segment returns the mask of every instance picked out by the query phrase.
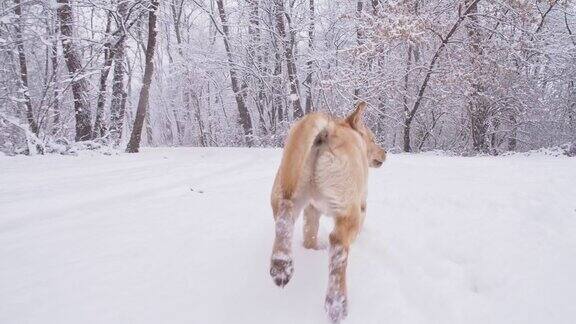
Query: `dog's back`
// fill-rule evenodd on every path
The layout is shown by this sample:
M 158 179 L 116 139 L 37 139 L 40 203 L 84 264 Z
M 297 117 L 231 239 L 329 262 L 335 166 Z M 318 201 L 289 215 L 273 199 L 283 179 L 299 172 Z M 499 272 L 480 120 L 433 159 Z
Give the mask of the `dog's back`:
M 272 203 L 273 209 L 276 209 L 279 200 L 292 200 L 297 192 L 301 190 L 307 179 L 311 174 L 314 161 L 317 157 L 318 149 L 327 136 L 329 125 L 332 122 L 329 117 L 321 113 L 315 113 L 307 115 L 295 123 L 291 128 L 286 141 L 280 166 L 277 173 L 272 194 Z

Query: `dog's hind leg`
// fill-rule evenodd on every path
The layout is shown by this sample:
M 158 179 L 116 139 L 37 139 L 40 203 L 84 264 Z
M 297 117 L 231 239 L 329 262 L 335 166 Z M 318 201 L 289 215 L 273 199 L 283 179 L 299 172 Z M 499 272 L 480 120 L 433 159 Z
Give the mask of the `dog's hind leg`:
M 276 285 L 283 287 L 288 283 L 291 278 L 293 273 L 292 248 L 292 241 L 294 225 L 300 211 L 295 206 L 293 202 L 289 200 L 283 199 L 278 202 L 278 207 L 274 216 L 275 220 L 275 237 L 271 259 L 270 273 Z
M 329 280 L 327 293 L 325 303 L 325 308 L 329 318 L 334 323 L 338 323 L 347 316 L 347 306 L 346 273 L 349 249 L 350 245 L 358 233 L 360 226 L 360 208 L 356 208 L 359 209 L 350 214 L 336 217 L 334 230 L 330 235 L 330 250 L 329 273 Z
M 304 240 L 303 244 L 305 248 L 310 249 L 319 249 L 318 241 L 318 237 L 319 221 L 321 215 L 319 210 L 312 205 L 310 203 L 304 210 L 304 217 L 303 234 Z

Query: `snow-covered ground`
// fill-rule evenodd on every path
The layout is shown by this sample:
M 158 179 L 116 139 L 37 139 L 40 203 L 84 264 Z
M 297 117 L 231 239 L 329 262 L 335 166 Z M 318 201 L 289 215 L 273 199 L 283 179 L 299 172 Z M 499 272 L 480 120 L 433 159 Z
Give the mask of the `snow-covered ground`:
M 327 279 L 327 251 L 307 251 L 301 245 L 300 226 L 295 239 L 295 275 L 284 290 L 275 286 L 268 274 L 269 257 L 273 234 L 273 222 L 268 201 L 270 187 L 280 158 L 280 150 L 254 149 L 148 149 L 140 154 L 22 157 L 0 157 L 0 323 L 300 323 L 326 323 L 323 305 Z M 383 168 L 371 171 L 367 216 L 363 231 L 351 250 L 348 273 L 349 293 L 349 314 L 346 323 L 576 323 L 576 159 L 543 155 L 469 158 L 428 155 L 391 155 Z M 321 231 L 324 241 L 330 231 L 330 222 L 324 222 Z

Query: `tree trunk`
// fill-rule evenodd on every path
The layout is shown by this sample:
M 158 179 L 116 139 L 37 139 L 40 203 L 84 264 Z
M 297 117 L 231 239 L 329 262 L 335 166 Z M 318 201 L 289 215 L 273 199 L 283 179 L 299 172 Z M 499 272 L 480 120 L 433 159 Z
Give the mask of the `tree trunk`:
M 509 119 L 512 130 L 508 138 L 508 150 L 511 151 L 515 151 L 517 147 L 517 123 L 514 112 L 509 115 Z
M 53 94 L 54 98 L 51 106 L 52 106 L 53 115 L 52 118 L 52 127 L 51 131 L 52 135 L 57 134 L 58 130 L 56 126 L 60 123 L 60 92 L 58 82 L 58 51 L 58 29 L 57 24 L 55 24 L 53 37 L 54 37 L 51 48 L 51 53 L 52 77 L 51 77 L 53 88 Z
M 177 50 L 180 59 L 177 61 L 179 69 L 181 67 L 184 71 L 184 77 L 187 81 L 183 83 L 181 96 L 184 106 L 187 111 L 190 109 L 189 86 L 191 83 L 189 76 L 190 72 L 187 63 L 186 65 L 184 54 L 182 48 L 181 17 L 183 10 L 183 0 L 172 0 L 170 5 L 173 21 L 174 30 L 177 44 Z M 174 141 L 179 145 L 184 144 L 185 134 L 185 127 L 184 118 L 181 117 L 179 111 L 181 111 L 183 107 L 177 107 L 172 101 L 172 115 L 173 113 L 176 129 L 176 135 Z
M 253 81 L 251 85 L 257 89 L 257 93 L 254 99 L 259 116 L 259 129 L 262 134 L 267 133 L 267 127 L 265 117 L 265 86 L 263 82 L 263 78 L 265 74 L 262 55 L 260 51 L 262 47 L 261 40 L 260 15 L 259 4 L 259 0 L 247 0 L 250 12 L 248 30 L 250 42 L 247 51 L 249 65 L 253 67 L 256 75 L 252 77 Z
M 365 34 L 360 25 L 362 16 L 363 8 L 363 0 L 358 0 L 356 4 L 356 21 L 357 19 L 356 28 L 356 39 L 358 47 L 362 47 L 365 42 Z M 361 82 L 358 82 L 358 79 L 356 80 L 357 85 L 354 89 L 353 94 L 353 100 L 360 100 L 360 95 L 361 91 L 360 86 Z M 362 72 L 367 68 L 366 64 L 363 60 L 358 63 L 357 71 L 360 72 L 356 74 L 358 78 Z
M 277 127 L 281 122 L 285 120 L 285 110 L 283 104 L 282 95 L 283 97 L 282 76 L 282 61 L 279 53 L 276 51 L 274 59 L 274 68 L 272 78 L 272 122 L 272 132 L 275 134 L 279 128 Z
M 197 95 L 192 93 L 191 98 L 192 100 L 193 98 L 195 109 L 195 116 L 198 123 L 199 135 L 199 142 L 198 144 L 202 147 L 206 147 L 207 145 L 206 137 L 201 117 L 200 104 L 200 100 L 199 100 Z
M 303 116 L 303 112 L 300 100 L 300 96 L 298 84 L 297 72 L 292 50 L 294 47 L 294 43 L 292 39 L 289 47 L 287 43 L 287 34 L 284 19 L 286 13 L 284 5 L 284 0 L 275 0 L 275 9 L 276 25 L 280 39 L 280 43 L 283 48 L 284 54 L 286 60 L 287 70 L 291 93 L 290 98 L 293 104 L 294 114 L 295 119 Z
M 412 68 L 413 49 L 413 45 L 409 43 L 408 47 L 407 56 L 406 71 L 404 77 L 404 89 L 403 100 L 405 121 L 403 131 L 404 129 L 404 146 L 403 148 L 404 152 L 411 152 L 412 150 L 411 146 L 410 131 L 410 124 L 407 120 L 409 116 L 408 96 L 409 86 L 409 74 Z
M 149 93 L 154 67 L 153 60 L 155 51 L 157 31 L 156 26 L 157 20 L 158 0 L 152 0 L 149 10 L 148 25 L 148 36 L 145 60 L 145 68 L 143 80 L 143 85 L 141 90 L 134 124 L 129 142 L 126 151 L 128 153 L 137 153 L 139 150 L 144 120 L 147 114 L 147 109 L 149 102 Z
M 20 0 L 14 0 L 15 3 L 14 12 L 18 20 L 15 26 L 16 41 L 20 70 L 20 77 L 22 93 L 24 98 L 24 103 L 26 107 L 26 117 L 31 131 L 37 136 L 39 135 L 39 128 L 34 118 L 33 109 L 28 86 L 28 74 L 25 50 L 23 41 L 22 28 L 23 24 L 22 17 L 22 6 Z
M 185 56 L 184 55 L 182 49 L 182 44 L 181 27 L 180 27 L 183 10 L 183 6 L 184 0 L 179 0 L 179 4 L 177 2 L 178 0 L 172 0 L 170 5 L 173 19 L 175 33 L 178 46 L 177 50 L 181 57 Z
M 116 28 L 121 31 L 118 39 L 113 48 L 114 58 L 114 62 L 112 88 L 112 96 L 110 106 L 110 127 L 109 131 L 111 142 L 116 146 L 120 144 L 124 124 L 125 106 L 127 94 L 124 88 L 124 80 L 125 70 L 124 66 L 125 62 L 125 45 L 126 31 L 123 22 L 126 19 L 128 2 L 126 1 L 119 1 L 117 8 L 120 21 Z
M 306 89 L 306 99 L 305 112 L 308 113 L 312 112 L 313 108 L 313 100 L 312 95 L 313 91 L 312 87 L 313 79 L 313 59 L 314 49 L 313 51 L 314 43 L 315 15 L 314 0 L 309 0 L 309 13 L 308 40 L 308 53 L 309 57 L 307 63 L 307 74 L 306 78 L 304 82 Z
M 489 103 L 484 99 L 483 94 L 486 87 L 479 78 L 475 75 L 470 79 L 470 85 L 473 90 L 468 97 L 468 106 L 467 110 L 469 115 L 471 127 L 473 149 L 478 152 L 488 152 L 488 130 L 490 114 Z M 475 71 L 481 71 L 481 61 L 483 54 L 480 31 L 478 29 L 478 17 L 474 15 L 478 14 L 477 3 L 468 0 L 464 3 L 469 6 L 471 15 L 469 19 L 469 24 L 466 25 L 469 42 L 469 52 L 471 55 L 471 60 L 470 65 L 479 64 L 480 66 L 474 68 Z M 495 139 L 491 139 L 490 143 L 495 144 Z
M 405 122 L 403 130 L 403 151 L 406 152 L 412 152 L 411 144 L 410 131 L 411 127 L 411 123 L 409 122 Z
M 71 81 L 72 90 L 74 99 L 74 105 L 76 125 L 76 130 L 75 141 L 89 140 L 92 134 L 91 117 L 89 100 L 89 96 L 88 80 L 81 75 L 83 66 L 79 50 L 77 49 L 73 40 L 73 21 L 72 8 L 69 0 L 57 0 L 58 5 L 57 12 L 59 19 L 62 38 L 62 43 L 64 56 Z
M 229 41 L 229 28 L 223 2 L 223 0 L 216 0 L 220 19 L 222 24 L 223 38 L 229 66 L 231 82 L 239 114 L 241 127 L 243 127 L 245 140 L 248 146 L 252 146 L 253 142 L 252 135 L 253 135 L 252 124 L 251 120 L 239 83 L 237 70 L 234 64 L 232 50 Z
M 111 50 L 111 40 L 109 39 L 104 45 L 104 63 L 101 71 L 99 83 L 99 90 L 98 94 L 96 114 L 96 118 L 93 130 L 93 134 L 92 138 L 97 138 L 102 137 L 105 133 L 106 127 L 104 121 L 104 112 L 105 100 L 107 88 L 107 81 L 113 60 L 113 54 Z M 105 37 L 110 37 L 111 30 L 111 26 L 112 14 L 109 12 L 107 16 L 107 20 L 105 33 Z

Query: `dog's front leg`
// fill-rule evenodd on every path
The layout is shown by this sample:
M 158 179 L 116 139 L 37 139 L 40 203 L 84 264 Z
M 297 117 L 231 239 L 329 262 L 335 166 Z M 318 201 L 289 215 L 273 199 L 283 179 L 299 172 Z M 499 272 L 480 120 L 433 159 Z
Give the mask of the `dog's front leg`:
M 279 208 L 275 217 L 275 237 L 271 259 L 270 273 L 276 285 L 283 287 L 288 283 L 291 278 L 294 271 L 292 257 L 292 239 L 294 228 L 294 224 L 298 215 L 295 212 L 293 203 L 288 200 L 282 200 L 280 204 Z
M 359 231 L 360 213 L 338 217 L 335 220 L 335 226 L 333 231 L 330 235 L 330 251 L 329 274 L 329 280 L 327 293 L 325 303 L 325 308 L 329 318 L 334 323 L 338 323 L 347 316 L 347 309 L 348 305 L 346 285 L 346 271 L 348 259 L 349 248 L 351 243 Z

